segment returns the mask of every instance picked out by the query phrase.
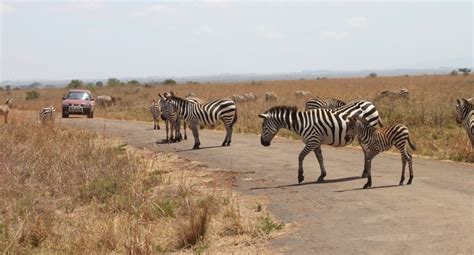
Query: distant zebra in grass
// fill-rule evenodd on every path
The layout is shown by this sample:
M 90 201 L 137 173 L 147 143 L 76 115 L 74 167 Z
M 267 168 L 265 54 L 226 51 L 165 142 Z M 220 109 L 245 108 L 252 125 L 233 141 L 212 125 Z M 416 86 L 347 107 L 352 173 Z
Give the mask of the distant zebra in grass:
M 320 166 L 321 174 L 317 181 L 324 182 L 324 178 L 326 174 L 321 147 L 322 144 L 330 145 L 336 147 L 342 147 L 349 144 L 353 141 L 345 139 L 347 127 L 346 124 L 347 118 L 355 115 L 363 117 L 374 126 L 379 122 L 379 115 L 373 104 L 367 101 L 354 101 L 336 110 L 324 109 L 317 109 L 301 112 L 297 111 L 297 107 L 281 106 L 273 107 L 258 116 L 263 118 L 261 138 L 261 144 L 264 146 L 269 146 L 273 138 L 280 129 L 284 128 L 294 132 L 301 136 L 306 146 L 299 155 L 298 160 L 299 164 L 298 173 L 298 183 L 304 181 L 303 161 L 307 154 L 313 151 L 317 158 Z
M 366 189 L 372 186 L 371 169 L 371 162 L 374 157 L 380 153 L 389 150 L 393 145 L 400 151 L 402 163 L 402 172 L 399 184 L 401 187 L 405 179 L 405 171 L 407 161 L 408 163 L 410 175 L 407 185 L 411 185 L 413 178 L 412 155 L 407 149 L 408 145 L 412 150 L 416 150 L 416 147 L 410 139 L 408 128 L 402 124 L 398 124 L 387 127 L 377 129 L 369 124 L 366 119 L 356 116 L 348 118 L 349 119 L 345 140 L 353 140 L 356 136 L 364 152 L 364 168 L 367 172 L 367 182 L 363 188 Z
M 4 123 L 6 124 L 8 121 L 8 117 L 11 107 L 12 98 L 8 98 L 5 103 L 5 105 L 0 105 L 0 115 L 4 115 Z
M 50 107 L 46 107 L 42 108 L 42 109 L 39 114 L 39 120 L 41 124 L 45 124 L 48 122 L 53 123 L 54 119 L 54 115 L 55 109 L 53 106 L 48 106 Z
M 152 115 L 154 123 L 154 130 L 158 129 L 159 131 L 160 127 L 159 125 L 160 113 L 160 107 L 158 101 L 157 103 L 155 99 L 153 99 L 149 107 L 149 109 Z
M 463 125 L 470 139 L 473 149 L 474 147 L 474 106 L 473 108 L 474 99 L 472 98 L 466 99 L 462 98 L 464 99 L 457 99 L 456 114 L 456 120 L 458 123 Z
M 342 106 L 346 105 L 346 103 L 338 99 L 330 98 L 325 99 L 315 98 L 311 98 L 306 102 L 305 106 L 305 110 L 310 110 L 319 108 L 332 109 L 338 108 Z
M 198 125 L 203 124 L 207 126 L 218 124 L 219 120 L 223 121 L 226 131 L 226 136 L 221 146 L 230 146 L 233 129 L 233 126 L 237 120 L 237 114 L 235 102 L 230 99 L 221 99 L 211 102 L 203 104 L 196 103 L 191 101 L 174 96 L 171 96 L 165 101 L 174 106 L 178 110 L 179 116 L 183 117 L 184 121 L 186 121 L 192 130 L 195 141 L 193 149 L 199 149 L 200 144 L 198 129 Z
M 408 89 L 404 88 L 398 91 L 391 91 L 387 90 L 379 92 L 376 97 L 375 100 L 378 100 L 386 97 L 392 99 L 398 99 L 402 98 L 407 99 L 409 98 L 409 93 Z

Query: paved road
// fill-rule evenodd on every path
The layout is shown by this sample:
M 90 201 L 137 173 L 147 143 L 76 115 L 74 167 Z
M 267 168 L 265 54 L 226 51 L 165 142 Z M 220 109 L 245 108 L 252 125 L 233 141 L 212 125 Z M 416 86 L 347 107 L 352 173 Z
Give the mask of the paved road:
M 262 147 L 257 135 L 234 134 L 232 146 L 223 148 L 219 146 L 225 137 L 223 132 L 201 130 L 201 150 L 192 151 L 193 139 L 175 144 L 154 143 L 164 137 L 164 130 L 154 131 L 151 123 L 78 118 L 62 120 L 62 124 L 86 127 L 103 133 L 107 136 L 115 136 L 136 147 L 146 147 L 157 151 L 174 152 L 183 157 L 203 162 L 212 167 L 242 172 L 238 181 L 238 190 L 247 194 L 266 196 L 270 203 L 268 209 L 281 220 L 299 225 L 298 230 L 291 234 L 271 241 L 271 245 L 281 252 L 303 254 L 311 253 L 325 254 L 474 254 L 474 165 L 414 158 L 414 183 L 409 186 L 398 186 L 401 170 L 400 155 L 382 154 L 373 161 L 373 188 L 366 190 L 360 189 L 367 180 L 359 178 L 363 163 L 361 151 L 353 148 L 343 148 L 323 147 L 323 153 L 328 173 L 325 184 L 315 184 L 320 169 L 313 154 L 308 155 L 305 162 L 305 183 L 297 186 L 297 155 L 303 147 L 302 142 L 276 138 L 270 147 Z

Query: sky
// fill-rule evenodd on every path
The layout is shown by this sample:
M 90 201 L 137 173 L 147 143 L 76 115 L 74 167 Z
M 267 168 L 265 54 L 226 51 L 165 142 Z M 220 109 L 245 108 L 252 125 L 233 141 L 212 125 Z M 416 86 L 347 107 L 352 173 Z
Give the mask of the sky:
M 128 1 L 32 1 L 25 2 L 0 0 L 1 41 L 0 46 L 0 80 L 89 79 L 115 77 L 146 77 L 151 76 L 174 77 L 193 75 L 296 72 L 304 70 L 373 70 L 403 68 L 473 67 L 473 2 L 385 2 L 255 1 L 143 1 L 139 3 Z

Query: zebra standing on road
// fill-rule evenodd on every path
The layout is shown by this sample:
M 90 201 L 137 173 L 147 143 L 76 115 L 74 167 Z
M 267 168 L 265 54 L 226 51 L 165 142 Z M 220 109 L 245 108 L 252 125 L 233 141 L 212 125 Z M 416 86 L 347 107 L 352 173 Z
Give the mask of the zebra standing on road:
M 474 99 L 472 98 L 466 99 L 462 98 L 464 99 L 457 99 L 456 114 L 456 120 L 458 123 L 463 125 L 470 139 L 473 149 L 474 147 L 474 109 L 473 105 Z
M 181 141 L 182 137 L 180 131 L 180 119 L 177 110 L 175 106 L 166 102 L 166 100 L 172 95 L 169 93 L 164 93 L 164 95 L 159 94 L 160 98 L 159 102 L 161 109 L 161 119 L 165 122 L 166 132 L 166 141 L 170 142 Z
M 48 122 L 49 122 L 53 123 L 54 119 L 54 115 L 55 109 L 53 106 L 48 106 L 50 107 L 45 107 L 40 111 L 39 116 L 40 123 L 45 124 Z
M 263 118 L 261 138 L 261 144 L 264 146 L 269 146 L 273 138 L 281 127 L 294 132 L 301 136 L 306 146 L 299 155 L 298 160 L 299 164 L 298 173 L 298 182 L 300 183 L 304 180 L 303 161 L 307 154 L 313 151 L 317 158 L 320 166 L 321 174 L 317 181 L 323 182 L 326 175 L 321 148 L 322 143 L 336 147 L 342 147 L 349 144 L 353 141 L 345 139 L 347 127 L 346 122 L 347 118 L 356 115 L 366 119 L 371 125 L 375 126 L 379 121 L 379 115 L 373 104 L 367 101 L 355 101 L 344 106 L 336 110 L 324 109 L 316 109 L 309 111 L 299 112 L 296 107 L 281 106 L 273 107 L 258 116 Z
M 159 124 L 160 112 L 160 108 L 159 103 L 157 103 L 155 99 L 153 99 L 149 107 L 149 109 L 152 115 L 154 123 L 154 130 L 158 129 L 159 131 L 160 127 Z
M 401 124 L 396 124 L 391 126 L 378 129 L 368 123 L 367 120 L 358 116 L 354 116 L 349 118 L 348 126 L 345 139 L 348 140 L 352 140 L 357 136 L 359 143 L 363 149 L 364 153 L 364 167 L 367 171 L 367 182 L 363 188 L 366 189 L 372 186 L 371 169 L 371 162 L 374 157 L 380 153 L 389 150 L 393 145 L 400 151 L 402 163 L 402 173 L 399 185 L 402 186 L 405 179 L 405 172 L 406 164 L 408 161 L 410 176 L 407 185 L 412 183 L 413 178 L 412 155 L 407 149 L 408 145 L 412 150 L 416 150 L 416 146 L 411 142 L 408 128 Z
M 237 120 L 237 115 L 235 102 L 230 99 L 221 99 L 204 104 L 195 103 L 175 96 L 171 96 L 165 101 L 172 105 L 177 109 L 179 114 L 189 125 L 194 137 L 195 141 L 193 149 L 199 149 L 200 144 L 198 129 L 198 125 L 203 124 L 207 126 L 218 124 L 219 120 L 223 121 L 226 131 L 226 136 L 221 146 L 230 146 L 233 129 L 233 126 Z
M 338 99 L 330 98 L 325 99 L 315 98 L 311 98 L 306 102 L 305 106 L 305 110 L 309 110 L 321 108 L 330 109 L 334 109 L 346 105 L 346 103 Z

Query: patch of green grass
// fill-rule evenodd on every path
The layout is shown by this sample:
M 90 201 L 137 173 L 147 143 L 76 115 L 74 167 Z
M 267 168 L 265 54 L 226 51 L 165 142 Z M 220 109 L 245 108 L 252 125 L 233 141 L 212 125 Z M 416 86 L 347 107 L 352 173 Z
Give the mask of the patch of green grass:
M 283 228 L 284 224 L 280 222 L 275 222 L 267 215 L 263 217 L 261 217 L 258 219 L 257 228 L 262 231 L 266 234 L 270 234 L 272 232 L 277 230 L 281 230 Z
M 93 180 L 83 188 L 79 195 L 81 200 L 86 202 L 90 201 L 94 199 L 102 203 L 104 203 L 108 200 L 121 189 L 122 184 L 117 178 L 110 176 L 103 176 L 97 178 Z

